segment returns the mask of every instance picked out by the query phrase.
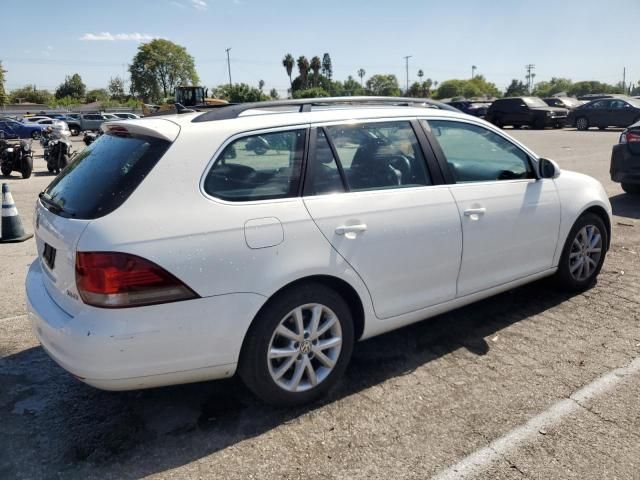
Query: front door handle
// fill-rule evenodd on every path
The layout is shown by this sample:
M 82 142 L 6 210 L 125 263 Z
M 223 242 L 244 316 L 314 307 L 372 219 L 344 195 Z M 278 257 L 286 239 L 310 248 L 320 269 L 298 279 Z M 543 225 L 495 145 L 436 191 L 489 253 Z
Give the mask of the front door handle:
M 482 207 L 478 208 L 471 208 L 464 210 L 464 214 L 465 216 L 482 215 L 486 213 L 486 208 Z
M 363 232 L 367 230 L 367 224 L 357 224 L 355 225 L 346 225 L 340 226 L 335 229 L 335 233 L 339 235 L 345 235 L 350 233 L 355 234 Z

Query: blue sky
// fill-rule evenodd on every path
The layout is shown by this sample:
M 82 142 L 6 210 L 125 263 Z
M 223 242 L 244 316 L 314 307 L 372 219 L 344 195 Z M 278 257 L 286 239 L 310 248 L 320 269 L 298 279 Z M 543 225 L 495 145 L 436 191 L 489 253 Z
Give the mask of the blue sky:
M 105 87 L 111 76 L 123 75 L 140 42 L 155 36 L 164 37 L 185 47 L 194 58 L 202 83 L 208 88 L 228 81 L 225 48 L 231 47 L 232 81 L 255 85 L 263 78 L 266 91 L 274 87 L 284 94 L 289 80 L 281 63 L 284 54 L 312 56 L 330 53 L 334 66 L 334 78 L 342 80 L 363 67 L 369 76 L 376 73 L 394 73 L 403 86 L 405 81 L 404 55 L 410 55 L 410 81 L 415 80 L 418 68 L 424 70 L 425 76 L 440 81 L 451 78 L 469 78 L 472 65 L 477 65 L 477 71 L 503 90 L 512 78 L 525 79 L 524 64 L 535 64 L 536 81 L 562 76 L 578 80 L 594 79 L 614 83 L 621 80 L 623 67 L 627 67 L 627 81 L 640 82 L 640 60 L 632 45 L 640 20 L 640 1 L 546 0 L 531 1 L 471 0 L 422 1 L 412 0 L 323 0 L 314 2 L 289 0 L 134 0 L 86 1 L 14 0 L 11 5 L 11 22 L 3 21 L 0 31 L 0 58 L 6 71 L 7 88 L 14 89 L 33 82 L 40 88 L 54 90 L 66 74 L 79 73 L 89 88 Z

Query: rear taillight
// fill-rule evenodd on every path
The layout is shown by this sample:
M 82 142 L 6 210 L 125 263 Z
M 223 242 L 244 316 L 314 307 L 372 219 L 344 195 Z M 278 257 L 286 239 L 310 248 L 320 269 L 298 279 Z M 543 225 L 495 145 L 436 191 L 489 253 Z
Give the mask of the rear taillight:
M 640 132 L 630 131 L 626 131 L 621 134 L 619 141 L 620 144 L 635 143 L 639 143 L 640 141 Z
M 129 254 L 113 252 L 78 252 L 76 258 L 76 282 L 78 291 L 84 302 L 97 307 L 120 308 L 156 304 L 197 298 L 199 296 L 178 279 L 157 265 L 143 258 Z

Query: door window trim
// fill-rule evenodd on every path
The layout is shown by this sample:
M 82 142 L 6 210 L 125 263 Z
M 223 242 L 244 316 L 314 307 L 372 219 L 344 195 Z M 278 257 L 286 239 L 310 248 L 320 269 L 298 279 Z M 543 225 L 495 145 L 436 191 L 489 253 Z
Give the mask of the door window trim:
M 474 185 L 479 183 L 488 184 L 495 182 L 503 183 L 510 182 L 519 182 L 523 181 L 540 180 L 540 178 L 537 166 L 539 157 L 522 145 L 507 136 L 501 131 L 473 121 L 468 121 L 467 119 L 444 117 L 419 117 L 425 122 L 419 122 L 431 144 L 437 158 L 440 166 L 445 172 L 446 183 L 452 185 Z M 446 121 L 454 123 L 466 123 L 489 131 L 499 136 L 526 155 L 528 163 L 534 173 L 534 178 L 505 180 L 485 181 L 473 181 L 461 183 L 456 183 L 455 178 L 447 162 L 446 157 L 436 138 L 431 130 L 429 120 L 436 121 Z

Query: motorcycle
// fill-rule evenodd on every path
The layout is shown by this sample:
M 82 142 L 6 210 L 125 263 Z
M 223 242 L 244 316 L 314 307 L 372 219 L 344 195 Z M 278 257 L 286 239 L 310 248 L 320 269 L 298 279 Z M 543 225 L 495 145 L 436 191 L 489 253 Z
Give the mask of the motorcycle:
M 50 140 L 47 149 L 45 152 L 45 159 L 47 163 L 47 168 L 50 173 L 58 174 L 62 170 L 68 165 L 72 152 L 72 144 L 67 138 L 61 137 L 63 138 L 54 138 Z
M 83 138 L 83 142 L 88 146 L 96 140 L 102 135 L 101 131 L 96 132 L 90 131 L 86 131 L 84 134 Z
M 5 140 L 3 132 L 0 132 L 0 170 L 4 176 L 10 176 L 12 171 L 19 171 L 25 180 L 31 176 L 33 168 L 33 154 L 31 148 L 31 140 L 20 140 L 19 143 L 11 143 Z

